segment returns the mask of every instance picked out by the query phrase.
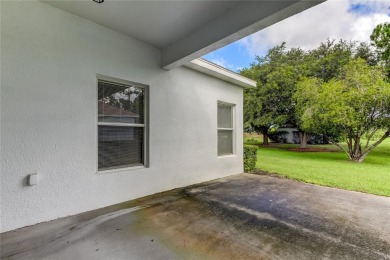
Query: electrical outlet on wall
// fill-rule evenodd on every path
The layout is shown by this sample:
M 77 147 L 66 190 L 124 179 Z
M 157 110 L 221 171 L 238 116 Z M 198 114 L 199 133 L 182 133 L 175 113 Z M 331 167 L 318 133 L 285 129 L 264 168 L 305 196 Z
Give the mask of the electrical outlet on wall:
M 30 174 L 29 176 L 28 174 L 27 183 L 30 187 L 31 186 L 37 185 L 38 179 L 38 175 L 36 174 Z

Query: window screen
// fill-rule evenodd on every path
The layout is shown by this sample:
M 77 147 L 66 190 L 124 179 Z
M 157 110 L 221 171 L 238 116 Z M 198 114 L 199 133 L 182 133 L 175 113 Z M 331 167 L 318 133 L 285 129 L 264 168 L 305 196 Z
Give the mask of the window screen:
M 145 88 L 141 87 L 115 83 L 99 80 L 98 83 L 98 167 L 99 171 L 120 168 L 142 165 L 145 164 L 145 117 Z
M 233 120 L 233 109 L 234 105 L 222 103 L 219 102 L 218 105 L 218 156 L 233 154 L 234 153 L 233 148 L 234 133 Z
M 219 105 L 218 106 L 218 128 L 232 128 L 232 106 L 221 104 Z

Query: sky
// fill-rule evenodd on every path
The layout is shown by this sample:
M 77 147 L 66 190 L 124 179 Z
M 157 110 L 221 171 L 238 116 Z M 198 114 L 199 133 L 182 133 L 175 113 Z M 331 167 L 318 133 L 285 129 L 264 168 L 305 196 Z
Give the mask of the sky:
M 202 57 L 219 65 L 236 72 L 249 66 L 255 60 L 255 56 L 264 56 L 269 49 L 286 41 L 287 48 L 298 47 L 307 50 L 316 48 L 320 43 L 325 41 L 329 38 L 338 40 L 341 39 L 351 41 L 370 42 L 370 35 L 377 24 L 386 22 L 390 22 L 390 1 L 378 0 L 329 0 L 325 2 L 275 24 L 249 36 L 215 51 Z

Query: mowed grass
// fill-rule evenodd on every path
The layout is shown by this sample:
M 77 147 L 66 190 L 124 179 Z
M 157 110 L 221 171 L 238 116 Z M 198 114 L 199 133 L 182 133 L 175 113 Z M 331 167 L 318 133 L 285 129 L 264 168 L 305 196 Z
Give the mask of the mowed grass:
M 354 163 L 349 161 L 347 155 L 343 151 L 331 152 L 299 152 L 286 150 L 290 148 L 298 147 L 298 145 L 285 144 L 275 147 L 265 147 L 259 146 L 257 154 L 257 168 L 266 172 L 273 173 L 304 182 L 343 189 L 368 193 L 390 197 L 390 138 L 388 138 L 366 157 L 363 163 Z M 244 138 L 246 144 L 260 144 L 260 137 L 246 136 Z M 309 146 L 314 147 L 328 148 L 337 150 L 337 146 L 332 145 Z

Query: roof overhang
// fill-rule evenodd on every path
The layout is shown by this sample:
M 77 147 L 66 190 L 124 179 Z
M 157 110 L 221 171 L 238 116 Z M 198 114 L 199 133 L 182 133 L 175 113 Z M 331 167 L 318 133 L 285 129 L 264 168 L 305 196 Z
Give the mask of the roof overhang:
M 229 9 L 222 15 L 216 18 L 205 26 L 193 32 L 189 35 L 167 47 L 162 50 L 162 67 L 169 70 L 186 63 L 241 39 L 289 17 L 312 7 L 327 0 L 253 0 L 251 1 L 241 1 L 235 8 Z
M 90 0 L 40 0 L 46 3 L 94 22 L 155 47 L 161 50 L 163 68 L 169 70 L 192 61 L 206 54 L 258 31 L 284 19 L 325 1 L 326 0 L 258 0 L 244 1 L 230 0 L 226 1 L 216 0 L 203 1 L 197 0 L 167 1 L 168 0 L 148 1 L 122 0 L 107 0 L 100 4 Z
M 203 73 L 211 76 L 217 78 L 244 88 L 249 88 L 256 87 L 256 81 L 249 79 L 229 70 L 214 63 L 208 61 L 204 59 L 199 58 L 188 63 L 184 65 L 184 66 Z

